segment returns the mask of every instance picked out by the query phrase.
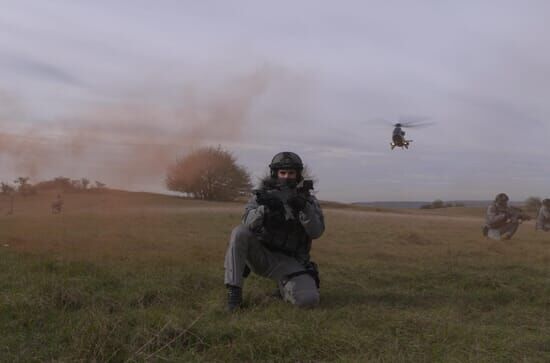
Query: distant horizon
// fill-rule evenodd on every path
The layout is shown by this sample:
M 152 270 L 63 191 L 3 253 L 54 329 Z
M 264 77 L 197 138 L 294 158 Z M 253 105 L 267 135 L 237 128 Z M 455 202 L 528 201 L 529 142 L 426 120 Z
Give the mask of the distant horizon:
M 489 203 L 493 201 L 494 197 L 475 199 L 463 199 L 459 198 L 445 199 L 440 198 L 426 199 L 405 199 L 399 200 L 391 199 L 383 200 L 379 199 L 373 200 L 352 199 L 351 201 L 324 198 L 315 192 L 316 196 L 322 201 L 349 204 L 357 204 L 410 203 L 426 204 L 438 200 L 445 202 L 483 203 Z M 167 190 L 169 189 L 149 188 L 125 188 L 106 184 L 106 189 L 116 191 L 142 193 L 147 193 L 174 196 L 180 196 L 184 193 Z M 522 199 L 510 198 L 510 202 L 518 204 L 524 203 L 526 199 L 533 197 L 543 199 L 548 196 L 531 195 Z M 31 179 L 29 183 L 34 184 L 46 181 L 51 180 L 55 177 L 36 180 Z M 3 179 L 0 176 L 0 182 L 6 182 L 9 184 L 13 185 L 13 182 L 17 177 L 7 179 Z M 79 180 L 83 178 L 61 176 L 56 177 L 64 177 L 74 180 Z M 91 178 L 90 189 L 96 180 L 96 179 Z

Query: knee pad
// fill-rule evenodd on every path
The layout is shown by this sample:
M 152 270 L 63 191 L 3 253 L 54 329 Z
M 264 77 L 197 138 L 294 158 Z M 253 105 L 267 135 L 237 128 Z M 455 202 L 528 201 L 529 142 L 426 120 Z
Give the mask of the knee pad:
M 319 295 L 319 291 L 316 286 L 315 281 L 309 274 L 301 274 L 281 283 L 281 292 L 285 300 L 299 307 L 308 308 L 312 308 L 319 304 L 320 297 Z
M 304 290 L 295 292 L 294 301 L 294 305 L 295 305 L 301 308 L 311 308 L 315 307 L 319 304 L 320 298 L 318 290 Z

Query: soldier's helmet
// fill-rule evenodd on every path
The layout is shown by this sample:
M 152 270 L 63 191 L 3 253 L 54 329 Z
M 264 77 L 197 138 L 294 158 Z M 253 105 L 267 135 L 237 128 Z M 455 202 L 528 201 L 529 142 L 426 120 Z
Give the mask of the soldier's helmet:
M 301 173 L 304 167 L 301 158 L 295 153 L 286 151 L 276 154 L 269 165 L 272 178 L 276 178 L 278 170 L 285 169 L 292 169 L 296 170 L 298 175 L 298 179 L 302 178 L 301 177 Z
M 495 202 L 498 204 L 506 204 L 509 200 L 509 198 L 507 194 L 503 193 L 499 193 L 495 198 Z
M 546 208 L 550 208 L 550 199 L 547 198 L 547 199 L 542 200 L 542 205 L 546 207 Z

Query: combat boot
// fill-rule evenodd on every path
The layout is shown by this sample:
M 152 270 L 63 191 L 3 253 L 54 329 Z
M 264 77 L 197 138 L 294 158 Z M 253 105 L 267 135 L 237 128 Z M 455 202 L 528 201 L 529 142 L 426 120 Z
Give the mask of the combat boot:
M 233 312 L 241 307 L 242 303 L 242 288 L 235 286 L 229 285 L 227 286 L 228 294 L 228 298 L 226 310 L 229 312 Z

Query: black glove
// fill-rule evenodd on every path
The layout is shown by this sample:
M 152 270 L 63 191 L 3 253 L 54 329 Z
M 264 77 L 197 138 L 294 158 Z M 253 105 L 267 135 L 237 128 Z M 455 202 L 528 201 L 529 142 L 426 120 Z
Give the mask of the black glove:
M 270 211 L 284 211 L 284 206 L 282 201 L 278 198 L 274 196 L 272 196 L 267 193 L 261 193 L 257 194 L 256 200 L 259 205 L 263 205 L 267 207 Z
M 303 211 L 305 207 L 307 202 L 307 198 L 305 196 L 298 194 L 288 199 L 287 203 L 292 209 L 298 212 Z

